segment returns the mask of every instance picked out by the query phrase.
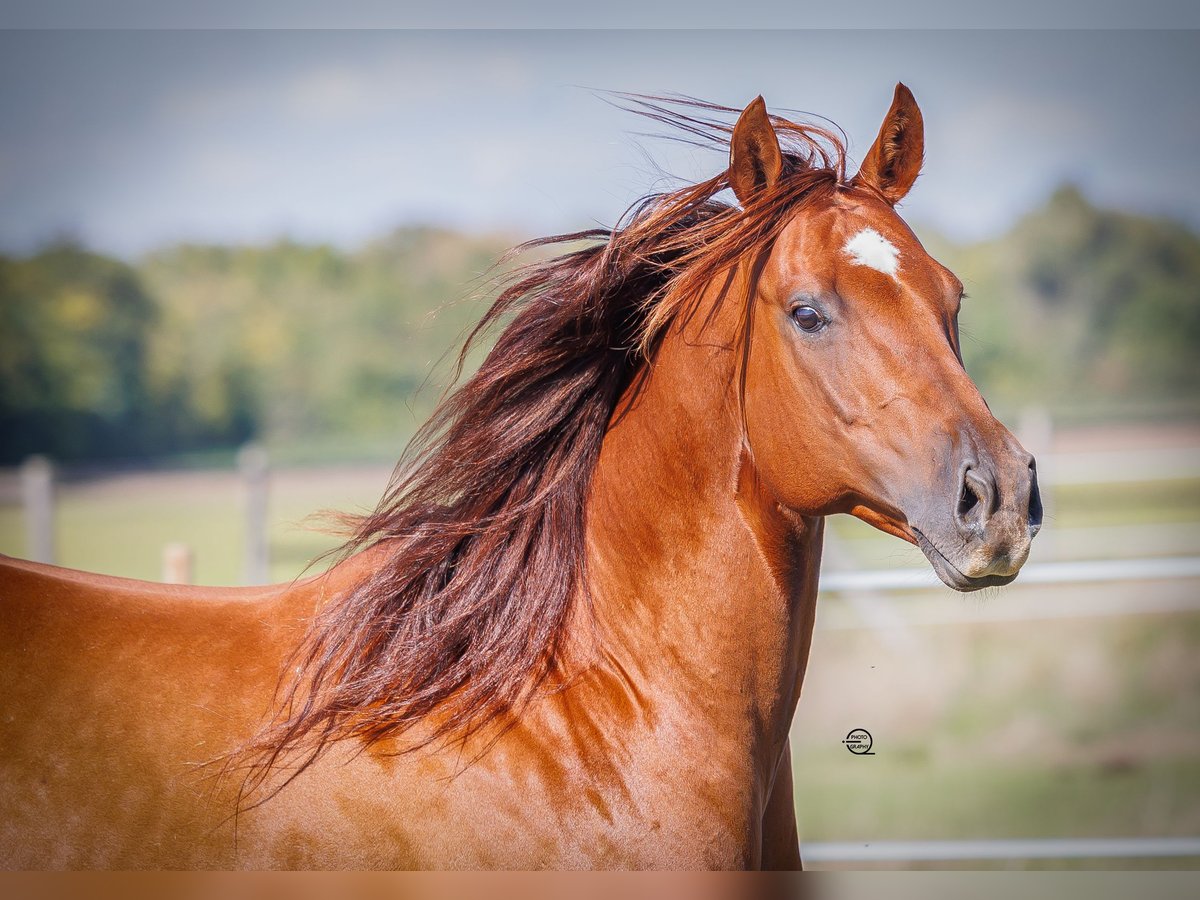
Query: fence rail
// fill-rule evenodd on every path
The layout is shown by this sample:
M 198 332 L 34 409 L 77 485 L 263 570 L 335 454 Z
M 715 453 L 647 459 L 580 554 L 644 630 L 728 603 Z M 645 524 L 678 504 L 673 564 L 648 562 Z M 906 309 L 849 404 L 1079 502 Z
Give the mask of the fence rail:
M 1120 859 L 1200 857 L 1200 837 L 1149 837 L 1144 838 L 1086 839 L 1041 839 L 845 842 L 801 842 L 801 854 L 805 864 L 820 863 L 999 861 L 1042 859 Z
M 1025 586 L 1054 584 L 1091 583 L 1175 579 L 1200 577 L 1200 556 L 1134 559 L 1050 562 L 1026 565 L 1014 584 Z M 932 569 L 900 568 L 890 569 L 822 572 L 819 585 L 820 590 L 825 592 L 921 590 L 942 584 Z

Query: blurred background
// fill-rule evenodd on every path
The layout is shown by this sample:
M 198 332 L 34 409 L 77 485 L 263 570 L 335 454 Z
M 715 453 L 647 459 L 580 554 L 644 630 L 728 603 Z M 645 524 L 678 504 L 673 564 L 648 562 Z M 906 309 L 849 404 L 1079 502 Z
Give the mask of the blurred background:
M 1014 587 L 963 597 L 935 584 L 919 552 L 843 516 L 832 520 L 813 654 L 794 734 L 797 808 L 809 866 L 1192 866 L 1200 864 L 1200 841 L 1083 856 L 1029 847 L 957 859 L 945 849 L 881 860 L 870 851 L 886 842 L 1200 836 L 1200 188 L 1195 169 L 1200 42 L 1196 32 L 973 31 L 653 32 L 4 32 L 0 41 L 0 552 L 129 577 L 225 584 L 291 579 L 338 540 L 312 527 L 312 512 L 372 507 L 409 437 L 435 404 L 450 368 L 440 362 L 487 306 L 489 271 L 502 251 L 524 238 L 612 223 L 640 194 L 716 173 L 724 159 L 644 134 L 648 124 L 608 104 L 598 89 L 684 93 L 739 107 L 761 92 L 774 110 L 819 112 L 846 129 L 854 164 L 870 145 L 899 79 L 913 88 L 926 117 L 926 171 L 901 210 L 928 248 L 968 285 L 961 320 L 966 364 L 996 411 L 1038 456 L 1048 515 L 1029 565 Z M 842 740 L 856 727 L 872 732 L 874 755 L 851 755 Z

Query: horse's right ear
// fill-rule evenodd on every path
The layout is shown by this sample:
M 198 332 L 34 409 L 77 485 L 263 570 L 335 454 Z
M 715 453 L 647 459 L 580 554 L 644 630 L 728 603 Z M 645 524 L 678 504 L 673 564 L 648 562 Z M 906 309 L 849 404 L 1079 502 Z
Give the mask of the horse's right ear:
M 774 185 L 782 170 L 782 155 L 776 133 L 770 121 L 763 98 L 759 96 L 744 109 L 734 127 L 730 143 L 730 163 L 728 173 L 730 184 L 738 201 L 744 205 L 758 191 Z
M 878 135 L 863 161 L 861 168 L 851 183 L 868 185 L 876 190 L 893 206 L 907 194 L 917 177 L 922 165 L 924 149 L 923 117 L 910 90 L 902 83 L 897 83 L 893 101 Z

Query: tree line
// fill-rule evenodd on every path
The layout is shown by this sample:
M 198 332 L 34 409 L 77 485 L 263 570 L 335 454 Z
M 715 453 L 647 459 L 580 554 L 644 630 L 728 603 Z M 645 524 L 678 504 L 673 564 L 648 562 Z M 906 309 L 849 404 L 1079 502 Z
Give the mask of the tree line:
M 285 241 L 263 246 L 174 245 L 127 264 L 64 241 L 25 257 L 0 257 L 0 463 L 12 464 L 35 452 L 67 460 L 159 457 L 235 446 L 253 437 L 287 445 L 340 437 L 343 443 L 400 441 L 433 409 L 442 379 L 420 388 L 486 306 L 493 263 L 515 239 L 504 235 L 465 235 L 438 228 L 405 227 L 354 251 Z M 965 281 L 969 295 L 961 314 L 964 360 L 995 408 L 1011 410 L 1034 401 L 1064 415 L 1139 410 L 1148 415 L 1196 415 L 1200 337 L 1200 236 L 1173 221 L 1096 208 L 1075 188 L 1063 187 L 1000 238 L 958 246 L 929 231 L 921 232 L 929 249 Z

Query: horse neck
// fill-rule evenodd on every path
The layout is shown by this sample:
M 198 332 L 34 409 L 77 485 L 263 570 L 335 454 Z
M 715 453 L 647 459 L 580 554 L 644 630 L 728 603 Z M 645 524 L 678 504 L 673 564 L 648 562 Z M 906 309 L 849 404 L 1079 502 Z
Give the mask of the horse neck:
M 652 376 L 607 434 L 594 475 L 588 509 L 588 575 L 601 658 L 636 685 L 637 693 L 684 730 L 702 742 L 718 736 L 772 771 L 779 758 L 796 705 L 811 638 L 823 520 L 798 517 L 780 508 L 758 478 L 751 455 L 742 442 L 735 367 L 740 355 L 707 336 L 686 334 L 665 337 L 655 358 Z

